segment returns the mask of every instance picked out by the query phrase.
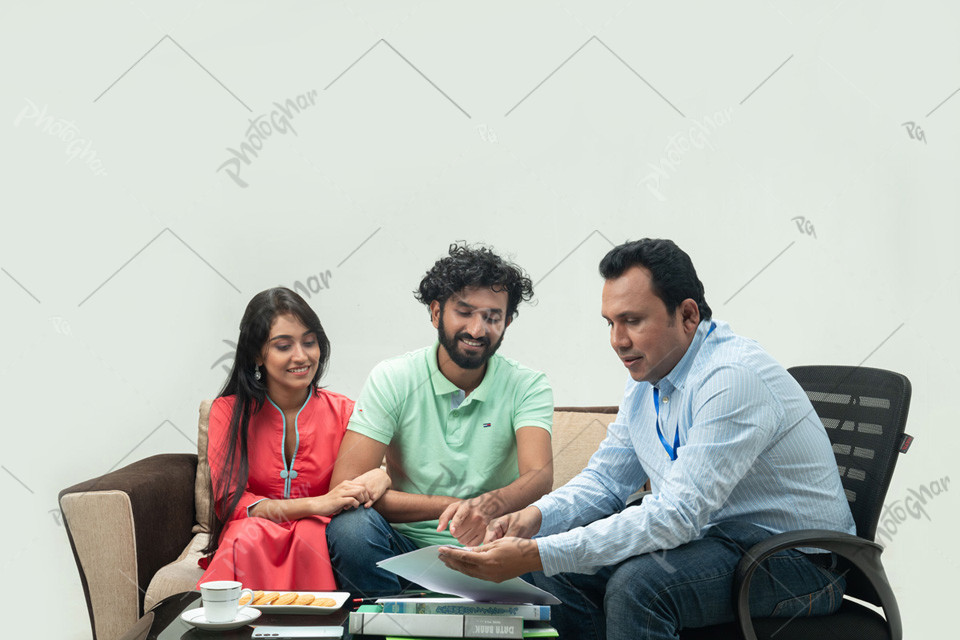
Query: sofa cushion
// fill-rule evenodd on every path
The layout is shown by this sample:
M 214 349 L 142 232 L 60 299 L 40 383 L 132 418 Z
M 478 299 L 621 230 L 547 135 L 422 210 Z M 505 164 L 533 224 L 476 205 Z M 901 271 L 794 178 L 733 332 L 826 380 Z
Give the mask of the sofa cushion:
M 554 461 L 554 489 L 565 484 L 583 469 L 606 435 L 608 425 L 616 419 L 617 407 L 569 408 L 559 407 L 554 410 L 553 418 L 552 441 Z
M 198 565 L 198 561 L 202 556 L 202 550 L 206 545 L 209 539 L 209 533 L 197 533 L 178 558 L 173 562 L 161 568 L 153 577 L 150 582 L 144 597 L 144 612 L 148 611 L 160 601 L 171 595 L 193 590 L 204 572 Z
M 198 449 L 198 461 L 195 482 L 195 512 L 196 523 L 192 529 L 193 534 L 211 532 L 210 513 L 210 506 L 212 498 L 212 489 L 209 464 L 207 458 L 208 429 L 210 410 L 214 400 L 204 400 L 201 404 L 199 410 L 199 419 L 197 443 Z

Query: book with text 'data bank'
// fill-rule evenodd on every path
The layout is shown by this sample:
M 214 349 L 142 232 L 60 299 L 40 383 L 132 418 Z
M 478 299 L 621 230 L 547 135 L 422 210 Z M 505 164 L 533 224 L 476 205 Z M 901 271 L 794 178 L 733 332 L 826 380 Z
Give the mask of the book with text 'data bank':
M 419 597 L 415 598 L 380 598 L 377 603 L 383 605 L 383 613 L 428 614 L 464 614 L 502 616 L 517 616 L 525 620 L 550 621 L 550 605 L 485 602 L 479 602 L 464 598 L 450 597 Z
M 348 631 L 353 634 L 431 638 L 523 638 L 523 620 L 516 616 L 499 616 L 481 615 L 384 613 L 382 605 L 361 605 L 358 610 L 349 614 Z
M 559 634 L 557 630 L 545 622 L 524 622 L 523 636 L 524 640 L 543 638 L 558 638 Z M 389 636 L 384 636 L 384 640 L 428 640 L 425 638 L 422 639 L 411 636 Z M 433 638 L 429 640 L 451 640 L 453 639 Z

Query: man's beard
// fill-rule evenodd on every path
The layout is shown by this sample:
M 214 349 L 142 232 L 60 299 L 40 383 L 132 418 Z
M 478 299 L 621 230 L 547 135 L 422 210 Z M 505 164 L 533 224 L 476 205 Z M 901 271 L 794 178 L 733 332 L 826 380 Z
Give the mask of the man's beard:
M 438 335 L 439 341 L 449 355 L 452 361 L 461 368 L 470 370 L 482 368 L 487 361 L 498 349 L 502 343 L 506 331 L 501 334 L 496 344 L 491 345 L 488 337 L 475 338 L 466 332 L 461 332 L 455 335 L 452 339 L 448 339 L 443 322 L 443 315 L 442 310 L 439 318 Z M 483 348 L 476 356 L 463 354 L 459 349 L 459 341 L 462 337 L 482 344 Z

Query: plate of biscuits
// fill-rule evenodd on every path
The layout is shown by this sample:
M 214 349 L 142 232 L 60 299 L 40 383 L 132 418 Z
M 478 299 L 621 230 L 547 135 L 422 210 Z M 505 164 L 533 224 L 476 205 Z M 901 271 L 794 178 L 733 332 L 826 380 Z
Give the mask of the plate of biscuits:
M 348 592 L 278 591 L 255 590 L 252 598 L 248 595 L 244 595 L 240 601 L 240 606 L 251 606 L 264 613 L 285 614 L 328 614 L 340 609 L 349 597 Z

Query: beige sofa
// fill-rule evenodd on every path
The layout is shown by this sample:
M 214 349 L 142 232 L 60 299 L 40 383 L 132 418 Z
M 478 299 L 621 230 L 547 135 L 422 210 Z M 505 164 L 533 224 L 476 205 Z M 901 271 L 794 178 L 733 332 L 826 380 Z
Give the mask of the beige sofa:
M 153 456 L 102 476 L 65 489 L 60 494 L 60 504 L 69 539 L 77 564 L 90 617 L 94 640 L 115 640 L 136 623 L 139 617 L 167 596 L 193 589 L 202 572 L 196 563 L 208 538 L 207 512 L 210 499 L 209 469 L 206 462 L 207 424 L 211 402 L 206 400 L 200 407 L 198 454 L 166 454 Z M 615 418 L 616 407 L 573 407 L 555 409 L 553 427 L 554 487 L 562 485 L 582 469 L 605 435 L 608 424 Z

